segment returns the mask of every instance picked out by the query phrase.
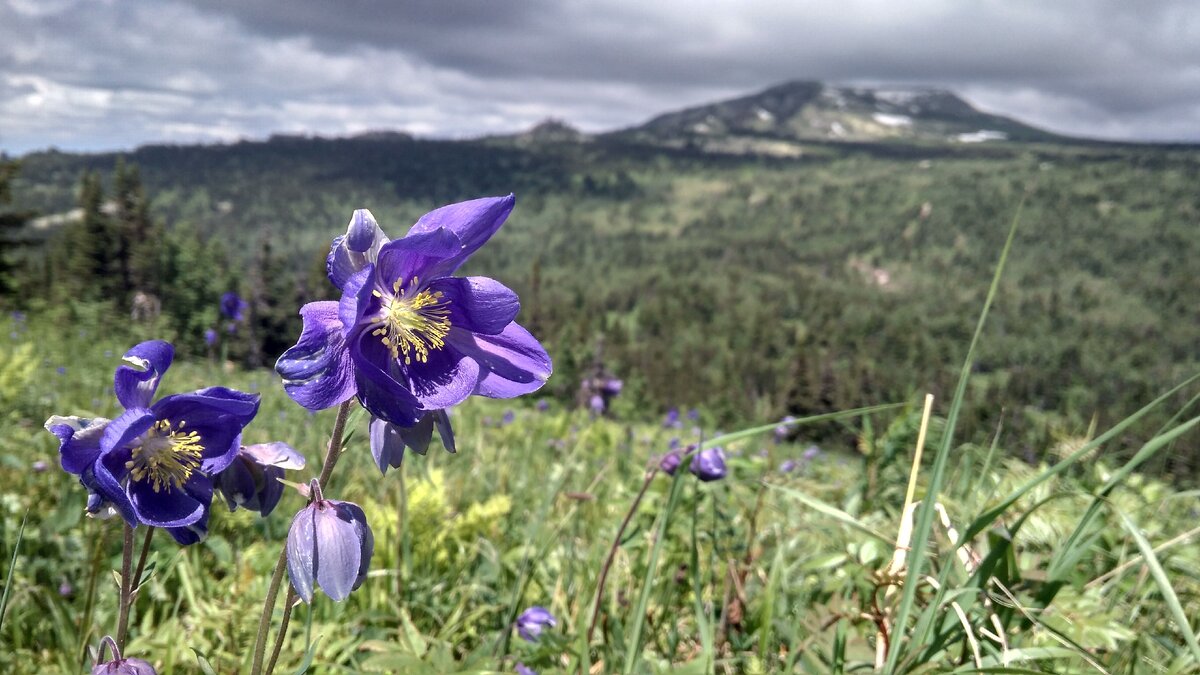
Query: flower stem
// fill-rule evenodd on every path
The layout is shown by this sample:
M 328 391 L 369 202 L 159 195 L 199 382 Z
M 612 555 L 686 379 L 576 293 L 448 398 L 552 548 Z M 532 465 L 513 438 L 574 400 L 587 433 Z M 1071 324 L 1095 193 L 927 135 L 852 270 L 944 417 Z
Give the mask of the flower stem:
M 132 586 L 132 563 L 134 543 L 133 528 L 130 524 L 124 522 L 124 541 L 123 546 L 119 605 L 119 616 L 116 643 L 119 650 L 124 650 L 127 634 Z
M 262 675 L 263 665 L 270 622 L 281 585 L 286 564 L 286 545 L 281 551 L 271 579 L 257 631 L 251 675 Z M 322 487 L 327 484 L 333 469 L 341 452 L 345 428 L 353 403 L 352 399 L 341 404 L 338 409 L 328 448 L 318 483 Z M 282 642 L 286 632 L 291 602 L 284 608 L 285 619 L 281 625 L 280 634 L 277 639 L 277 644 Z
M 644 483 L 624 518 L 615 536 L 608 555 L 602 567 L 597 584 L 596 598 L 590 623 L 587 632 L 587 644 L 591 644 L 597 621 L 599 616 L 603 598 L 603 594 L 609 572 L 624 533 L 637 510 L 639 505 L 652 483 L 658 471 L 656 466 L 646 472 Z
M 147 562 L 152 536 L 156 528 L 148 525 L 146 534 L 144 538 L 139 558 L 133 577 L 140 588 L 141 581 Z M 135 594 L 139 588 L 135 588 L 134 590 Z
M 280 629 L 277 635 L 272 652 L 265 671 L 267 675 L 271 675 L 275 668 L 290 622 L 290 618 L 295 602 L 297 596 L 295 590 L 289 586 L 285 599 L 283 614 Z

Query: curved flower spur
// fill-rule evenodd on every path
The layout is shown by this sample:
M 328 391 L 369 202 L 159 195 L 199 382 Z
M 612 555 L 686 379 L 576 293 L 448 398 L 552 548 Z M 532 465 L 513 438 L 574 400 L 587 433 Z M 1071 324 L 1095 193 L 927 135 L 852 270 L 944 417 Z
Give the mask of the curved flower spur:
M 514 320 L 521 306 L 515 292 L 489 277 L 456 277 L 452 274 L 502 226 L 515 202 L 512 195 L 450 204 L 422 216 L 402 239 L 389 240 L 368 210 L 356 210 L 344 235 L 335 239 L 327 260 L 327 273 L 332 283 L 342 292 L 341 300 L 308 303 L 301 309 L 304 325 L 298 343 L 283 354 L 276 365 L 288 394 L 299 404 L 314 411 L 334 406 L 356 396 L 371 415 L 371 448 L 380 471 L 400 465 L 406 447 L 424 454 L 436 425 L 446 450 L 456 450 L 447 410 L 474 394 L 495 398 L 512 398 L 539 390 L 553 370 L 550 358 L 539 342 Z

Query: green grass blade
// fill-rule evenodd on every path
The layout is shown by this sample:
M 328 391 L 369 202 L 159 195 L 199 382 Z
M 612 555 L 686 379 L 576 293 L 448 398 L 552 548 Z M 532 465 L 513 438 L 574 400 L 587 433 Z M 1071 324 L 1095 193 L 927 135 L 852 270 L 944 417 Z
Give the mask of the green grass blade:
M 1166 392 L 1139 410 L 1116 424 L 1103 434 L 1084 445 L 1056 464 L 1048 468 L 1012 492 L 994 506 L 981 514 L 963 530 L 961 541 L 968 541 L 991 525 L 1017 501 L 1040 484 L 1059 474 L 1102 445 L 1122 433 L 1140 419 L 1181 390 L 1200 380 L 1199 372 Z
M 627 642 L 626 657 L 623 672 L 627 675 L 631 674 L 640 659 L 641 635 L 651 592 L 655 580 L 657 564 L 668 530 L 672 513 L 682 492 L 683 476 L 689 474 L 681 468 L 674 475 L 667 503 L 660 518 L 646 571 L 646 575 L 632 621 L 632 625 Z
M 929 478 L 927 492 L 917 512 L 908 564 L 907 579 L 893 624 L 894 630 L 888 651 L 884 673 L 894 673 L 904 646 L 903 636 L 916 598 L 916 592 L 923 570 L 935 511 L 934 506 L 941 488 L 958 418 L 966 392 L 974 358 L 991 306 L 998 291 L 1003 272 L 1017 231 L 1024 204 L 1023 199 L 1015 213 L 961 369 L 959 379 L 947 416 L 942 441 L 935 456 Z
M 850 514 L 811 496 L 792 488 L 769 484 L 768 487 L 800 502 L 809 508 L 876 539 L 890 547 L 895 545 L 895 539 L 877 532 Z
M 0 598 L 0 629 L 2 629 L 4 618 L 12 587 L 12 582 L 16 565 L 18 560 L 19 548 L 23 538 L 23 534 L 27 521 L 28 509 L 22 519 L 13 548 L 13 553 L 7 573 L 3 594 Z
M 1200 645 L 1195 634 L 1189 624 L 1185 613 L 1175 592 L 1150 543 L 1131 519 L 1123 512 L 1110 504 L 1113 512 L 1117 514 L 1126 530 L 1134 540 L 1141 552 L 1146 566 L 1157 584 L 1169 611 L 1195 659 L 1200 663 Z
M 859 408 L 843 411 L 810 416 L 796 419 L 789 422 L 775 422 L 721 435 L 702 442 L 698 449 L 710 448 L 773 431 L 776 427 L 784 426 L 793 427 L 825 421 L 839 420 L 891 410 L 903 407 L 907 403 L 890 403 Z

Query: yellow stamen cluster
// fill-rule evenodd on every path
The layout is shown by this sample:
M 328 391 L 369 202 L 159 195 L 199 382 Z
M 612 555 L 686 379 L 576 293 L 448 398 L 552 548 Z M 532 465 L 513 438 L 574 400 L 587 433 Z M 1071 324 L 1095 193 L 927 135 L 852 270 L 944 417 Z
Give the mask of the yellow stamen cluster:
M 398 278 L 393 285 L 393 295 L 387 299 L 377 290 L 373 291 L 374 296 L 385 299 L 377 318 L 381 325 L 372 331 L 390 351 L 392 358 L 397 359 L 403 358 L 405 364 L 411 364 L 413 358 L 422 363 L 427 361 L 431 350 L 441 349 L 445 344 L 444 339 L 450 330 L 449 307 L 443 299 L 443 293 L 426 290 L 414 292 L 419 285 L 418 277 L 413 277 L 406 288 L 402 286 L 402 281 Z
M 141 445 L 133 449 L 131 460 L 125 463 L 135 481 L 149 480 L 155 493 L 164 489 L 181 488 L 184 484 L 199 467 L 204 448 L 196 431 L 184 432 L 185 422 L 181 422 L 173 429 L 169 420 L 158 420 L 143 438 Z

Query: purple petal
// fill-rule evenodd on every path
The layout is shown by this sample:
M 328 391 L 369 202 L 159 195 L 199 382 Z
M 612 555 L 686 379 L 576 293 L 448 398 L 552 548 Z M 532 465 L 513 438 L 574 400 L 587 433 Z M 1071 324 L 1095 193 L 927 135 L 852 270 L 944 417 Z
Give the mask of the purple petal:
M 210 479 L 200 474 L 193 474 L 186 489 L 164 487 L 156 492 L 149 480 L 130 481 L 128 488 L 129 495 L 137 513 L 139 521 L 150 526 L 171 528 L 189 525 L 199 520 L 206 509 L 208 502 L 202 502 L 190 493 L 194 483 L 197 491 L 211 499 L 212 488 Z
M 404 367 L 409 379 L 409 389 L 425 409 L 430 410 L 449 408 L 466 400 L 473 392 L 479 380 L 480 368 L 476 361 L 465 356 L 451 345 L 447 344 L 443 348 L 434 350 L 429 353 L 427 361 L 423 362 L 415 360 Z
M 88 419 L 75 416 L 55 416 L 49 418 L 43 426 L 60 440 L 60 459 L 63 469 L 69 473 L 79 475 L 96 460 L 100 453 L 101 440 L 110 420 L 103 418 Z
M 406 446 L 418 454 L 425 455 L 432 438 L 435 417 L 435 413 L 427 413 L 414 425 L 410 427 L 397 427 L 396 430 Z
M 80 481 L 96 498 L 89 497 L 89 512 L 94 514 L 103 511 L 105 507 L 111 507 L 127 522 L 135 526 L 139 523 L 135 510 L 122 484 L 121 480 L 127 472 L 124 465 L 130 455 L 127 451 L 106 454 L 80 475 Z
M 451 453 L 456 453 L 456 445 L 449 415 L 446 410 L 437 410 L 430 413 L 433 418 L 439 434 L 440 439 L 444 448 Z
M 299 510 L 294 517 L 290 526 L 286 546 L 287 567 L 292 586 L 300 597 L 307 603 L 311 603 L 315 579 L 316 555 L 316 541 L 314 528 L 315 508 L 311 505 Z
M 448 277 L 436 280 L 429 285 L 430 290 L 442 292 L 448 302 L 450 324 L 467 331 L 492 335 L 499 333 L 514 320 L 520 309 L 520 303 L 517 294 L 493 278 L 481 277 Z
M 382 418 L 400 426 L 412 426 L 420 416 L 421 404 L 407 387 L 407 377 L 402 373 L 398 364 L 387 348 L 365 330 L 360 330 L 350 336 L 350 351 L 355 370 L 355 378 L 359 399 L 363 406 L 376 417 Z
M 197 543 L 201 541 L 207 536 L 208 528 L 209 509 L 205 508 L 199 520 L 186 526 L 170 528 L 165 528 L 168 533 L 181 545 L 189 545 Z
M 455 255 L 446 260 L 439 276 L 449 275 L 460 266 L 500 228 L 515 206 L 515 197 L 511 194 L 504 197 L 482 198 L 443 206 L 422 216 L 409 231 L 405 238 L 443 228 L 454 233 L 461 242 L 461 250 Z
M 258 505 L 258 484 L 262 477 L 263 468 L 249 458 L 239 455 L 229 466 L 214 477 L 214 482 L 216 487 L 224 497 L 230 511 L 235 511 L 239 505 L 252 510 L 257 510 Z
M 133 366 L 122 365 L 117 368 L 114 378 L 114 389 L 119 402 L 126 408 L 148 407 L 153 398 L 160 380 L 173 361 L 174 350 L 172 344 L 159 340 L 143 342 L 133 347 L 122 358 Z
M 383 287 L 389 288 L 399 279 L 405 287 L 415 276 L 427 283 L 431 280 L 446 275 L 441 270 L 445 269 L 447 262 L 462 250 L 462 243 L 450 230 L 438 228 L 431 231 L 409 235 L 401 239 L 391 241 L 380 250 L 376 267 L 376 281 Z
M 306 458 L 286 443 L 280 442 L 261 443 L 242 447 L 239 452 L 260 465 L 278 467 L 282 469 L 296 470 L 303 469 L 306 464 Z
M 513 321 L 498 335 L 478 335 L 452 328 L 447 338 L 448 343 L 479 364 L 480 368 L 480 377 L 474 393 L 493 398 L 510 398 L 530 393 L 540 388 L 552 373 L 552 363 L 549 356 L 539 342 L 526 330 Z
M 368 251 L 375 245 L 377 238 L 382 237 L 382 232 L 370 211 L 366 209 L 357 209 L 353 213 L 347 229 L 345 244 L 350 251 L 364 253 Z
M 161 420 L 169 420 L 174 428 L 197 433 L 203 449 L 201 454 L 203 471 L 214 475 L 229 466 L 236 456 L 241 446 L 241 431 L 258 410 L 259 396 L 222 388 L 213 387 L 188 394 L 181 394 L 165 397 L 155 404 L 153 410 L 156 417 Z
M 316 504 L 314 515 L 315 578 L 321 589 L 334 601 L 342 601 L 354 589 L 362 562 L 362 546 L 361 529 L 331 501 Z
M 355 395 L 354 370 L 344 341 L 342 323 L 338 318 L 338 303 L 331 301 L 308 303 L 300 311 L 304 324 L 302 333 L 296 345 L 284 352 L 277 361 L 275 369 L 282 376 L 285 390 L 292 399 L 309 410 L 318 410 L 338 405 Z
M 148 431 L 155 421 L 155 417 L 151 410 L 143 408 L 131 408 L 126 411 L 106 427 L 101 439 L 102 452 L 107 453 L 115 450 L 124 448 Z
M 378 300 L 374 299 L 371 292 L 375 287 L 366 283 L 371 279 L 374 272 L 374 265 L 367 265 L 364 269 L 350 277 L 342 288 L 343 293 L 338 305 L 338 318 L 342 325 L 341 331 L 345 336 L 360 321 L 359 308 L 362 307 L 364 312 L 369 311 L 378 312 Z
M 374 543 L 373 533 L 368 523 L 364 512 L 358 505 L 348 502 L 330 500 L 337 510 L 339 517 L 352 523 L 356 530 L 359 541 L 359 567 L 351 590 L 358 589 L 366 579 L 370 561 L 373 555 Z
M 388 467 L 397 468 L 401 466 L 405 448 L 405 443 L 399 432 L 399 428 L 380 418 L 372 417 L 369 426 L 369 440 L 370 448 L 376 464 L 382 474 L 386 474 Z

